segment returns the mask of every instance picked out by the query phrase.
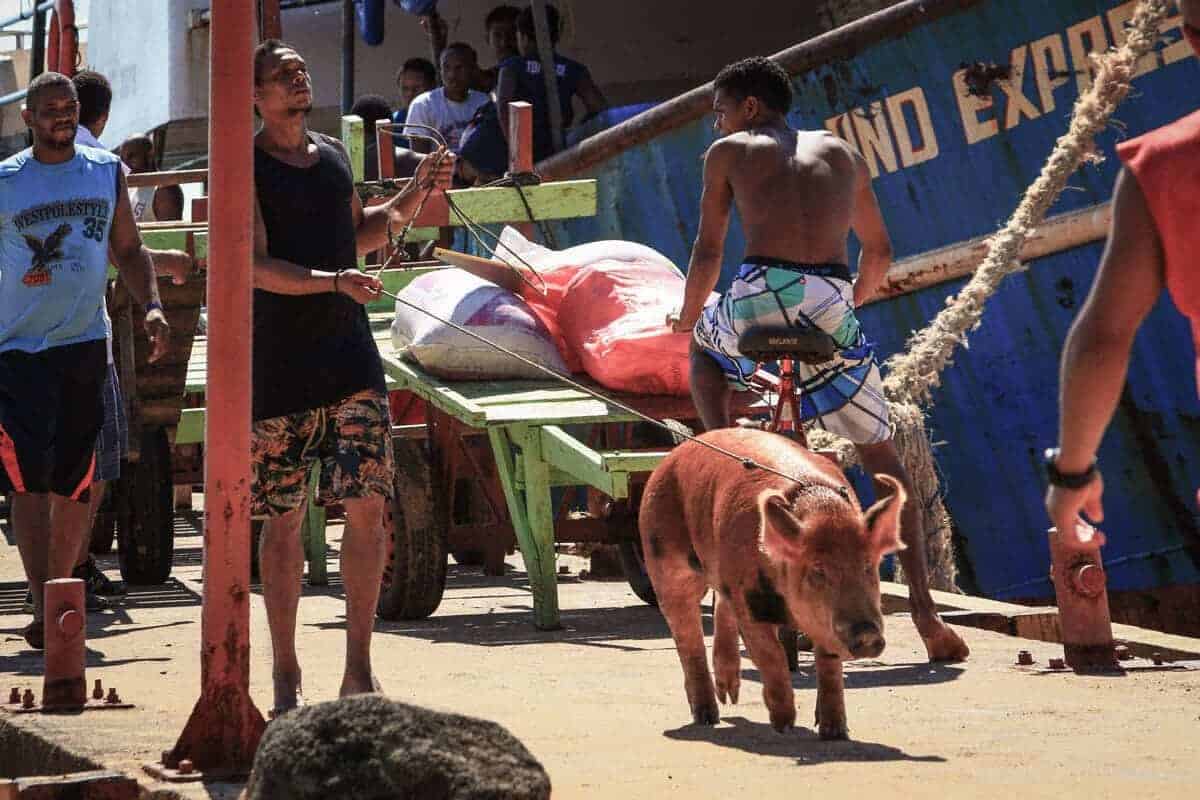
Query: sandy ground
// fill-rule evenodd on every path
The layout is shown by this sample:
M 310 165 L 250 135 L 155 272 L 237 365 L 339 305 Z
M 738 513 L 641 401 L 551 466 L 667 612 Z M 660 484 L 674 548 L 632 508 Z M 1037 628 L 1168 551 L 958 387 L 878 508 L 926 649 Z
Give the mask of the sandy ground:
M 452 565 L 448 591 L 435 617 L 418 623 L 378 623 L 373 656 L 386 692 L 393 698 L 496 720 L 522 739 L 550 772 L 556 798 L 772 798 L 817 793 L 825 800 L 879 796 L 906 798 L 1190 798 L 1200 790 L 1200 671 L 1144 671 L 1113 678 L 1041 674 L 1013 667 L 1017 649 L 1030 649 L 1042 665 L 1061 647 L 963 628 L 974 653 L 966 665 L 928 665 L 915 632 L 903 614 L 887 618 L 888 648 L 881 659 L 847 666 L 847 703 L 852 742 L 822 743 L 811 729 L 815 686 L 809 657 L 794 678 L 802 728 L 781 736 L 770 729 L 754 664 L 744 657 L 741 705 L 724 707 L 722 723 L 713 729 L 691 726 L 680 671 L 668 630 L 657 611 L 640 603 L 624 583 L 580 581 L 576 576 L 587 562 L 563 556 L 571 571 L 560 586 L 564 631 L 538 633 L 530 623 L 531 597 L 519 557 L 503 579 Z M 181 517 L 174 578 L 165 586 L 135 588 L 118 608 L 89 618 L 88 677 L 116 687 L 137 709 L 62 717 L 4 716 L 104 765 L 136 773 L 174 743 L 199 692 L 200 537 Z M 330 587 L 306 589 L 300 608 L 298 637 L 309 701 L 332 700 L 340 679 L 344 608 L 337 568 L 338 531 L 330 535 Z M 0 545 L 0 687 L 31 686 L 40 694 L 40 658 L 21 641 L 23 577 L 16 549 Z M 269 705 L 269 655 L 262 599 L 256 595 L 252 613 L 252 694 L 262 709 Z M 188 787 L 188 797 L 235 797 L 237 787 L 214 784 Z M 112 558 L 101 560 L 116 575 Z

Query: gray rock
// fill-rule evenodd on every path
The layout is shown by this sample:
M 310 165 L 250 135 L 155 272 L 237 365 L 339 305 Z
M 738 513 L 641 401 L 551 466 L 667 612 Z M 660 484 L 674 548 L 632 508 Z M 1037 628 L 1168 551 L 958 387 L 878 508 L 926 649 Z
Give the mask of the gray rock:
M 258 750 L 244 797 L 248 800 L 332 800 L 339 797 L 366 800 L 538 800 L 550 797 L 550 779 L 542 766 L 518 739 L 497 723 L 459 715 L 442 713 L 394 701 L 379 695 L 361 695 L 291 711 L 269 725 Z

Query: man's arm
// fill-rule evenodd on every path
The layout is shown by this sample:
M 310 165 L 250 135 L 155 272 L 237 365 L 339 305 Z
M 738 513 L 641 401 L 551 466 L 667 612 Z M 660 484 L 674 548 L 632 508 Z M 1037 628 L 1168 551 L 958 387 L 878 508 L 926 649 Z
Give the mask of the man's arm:
M 517 74 L 516 67 L 510 65 L 499 68 L 496 90 L 496 104 L 499 123 L 506 142 L 509 138 L 509 114 L 508 107 L 515 97 L 517 86 Z
M 152 304 L 158 306 L 145 311 L 144 326 L 153 346 L 149 361 L 156 361 L 165 353 L 168 343 L 169 328 L 161 307 L 154 267 L 149 253 L 143 244 L 131 209 L 124 173 L 118 168 L 116 207 L 110 231 L 109 252 L 113 262 L 134 300 L 145 309 Z
M 1062 473 L 1077 474 L 1086 471 L 1093 461 L 1104 432 L 1114 412 L 1126 377 L 1131 349 L 1138 328 L 1156 302 L 1165 285 L 1163 252 L 1158 233 L 1136 178 L 1124 169 L 1117 178 L 1109 237 L 1093 287 L 1067 337 L 1062 360 L 1060 379 L 1060 453 L 1055 464 Z M 1060 531 L 1073 532 L 1081 509 L 1094 521 L 1102 519 L 1100 478 L 1081 489 L 1069 490 L 1052 487 L 1045 500 L 1052 520 Z
M 857 277 L 854 284 L 854 306 L 858 307 L 874 296 L 885 279 L 893 257 L 892 244 L 873 188 L 869 168 L 864 158 L 858 152 L 853 152 L 855 171 L 855 208 L 851 226 L 861 245 Z
M 255 200 L 253 275 L 255 288 L 282 295 L 305 295 L 338 292 L 348 295 L 357 302 L 364 304 L 376 298 L 382 285 L 378 279 L 367 276 L 348 265 L 340 275 L 333 271 L 313 270 L 282 259 L 271 257 L 268 252 L 266 228 L 263 221 L 257 196 Z M 332 265 L 335 271 L 343 265 Z
M 698 320 L 709 296 L 719 279 L 725 238 L 728 227 L 733 196 L 732 189 L 728 179 L 736 154 L 736 145 L 725 138 L 712 144 L 705 156 L 699 226 L 687 272 L 683 305 L 678 319 L 671 322 L 675 332 L 691 331 Z
M 451 184 L 455 159 L 454 154 L 444 151 L 437 151 L 423 158 L 412 179 L 403 190 L 385 203 L 368 207 L 363 206 L 357 192 L 352 193 L 352 212 L 356 229 L 356 247 L 358 255 L 365 255 L 380 249 L 388 243 L 387 229 L 389 216 L 396 232 L 415 214 L 423 196 L 432 184 L 433 191 L 448 189 Z
M 585 121 L 608 108 L 608 103 L 589 73 L 586 68 L 577 86 L 577 93 L 586 110 Z
M 437 128 L 430 112 L 427 94 L 416 97 L 410 106 L 405 125 L 420 125 Z M 432 152 L 434 148 L 433 143 L 428 139 L 430 132 L 425 128 L 415 127 L 404 131 L 409 140 L 411 149 L 418 153 L 425 154 Z

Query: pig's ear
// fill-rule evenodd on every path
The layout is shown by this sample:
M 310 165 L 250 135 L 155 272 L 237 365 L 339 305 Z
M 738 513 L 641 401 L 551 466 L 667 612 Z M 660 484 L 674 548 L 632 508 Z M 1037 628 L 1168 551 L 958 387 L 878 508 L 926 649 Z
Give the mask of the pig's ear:
M 907 499 L 907 495 L 902 485 L 889 475 L 876 475 L 877 487 L 888 493 L 865 511 L 864 519 L 868 540 L 880 556 L 903 549 L 905 546 L 900 537 L 900 525 L 901 511 Z
M 777 490 L 769 489 L 759 495 L 759 505 L 761 522 L 760 545 L 767 554 L 776 559 L 793 559 L 799 556 L 804 536 L 804 523 L 792 512 L 790 500 Z

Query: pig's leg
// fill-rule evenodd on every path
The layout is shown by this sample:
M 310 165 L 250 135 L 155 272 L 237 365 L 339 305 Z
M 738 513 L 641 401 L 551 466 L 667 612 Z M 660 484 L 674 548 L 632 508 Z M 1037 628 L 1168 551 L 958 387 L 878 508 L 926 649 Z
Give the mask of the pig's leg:
M 815 714 L 815 721 L 821 739 L 848 739 L 848 733 L 844 697 L 843 663 L 840 657 L 817 648 L 815 652 L 817 687 Z
M 660 607 L 671 631 L 684 674 L 686 694 L 695 724 L 716 725 L 720 719 L 712 678 L 708 668 L 700 610 L 700 602 L 706 588 L 703 579 L 693 573 L 680 580 L 661 581 L 651 572 Z
M 740 666 L 739 637 L 736 613 L 731 600 L 717 592 L 714 603 L 714 636 L 712 657 L 717 696 L 721 703 L 728 701 L 736 705 L 738 701 L 740 686 Z
M 900 460 L 892 439 L 878 444 L 857 447 L 862 465 L 872 476 L 883 473 L 897 479 L 905 488 L 908 498 L 901 517 L 901 537 L 906 547 L 899 555 L 909 586 L 912 619 L 925 644 L 930 661 L 962 661 L 969 655 L 969 649 L 961 637 L 940 619 L 930 592 L 928 573 L 925 556 L 925 536 L 918 497 L 907 473 Z
M 781 733 L 794 726 L 796 715 L 794 692 L 783 646 L 777 637 L 777 624 L 753 621 L 747 608 L 739 608 L 739 616 L 742 621 L 742 636 L 749 649 L 751 659 L 758 668 L 763 684 L 763 699 L 768 709 L 772 728 Z

